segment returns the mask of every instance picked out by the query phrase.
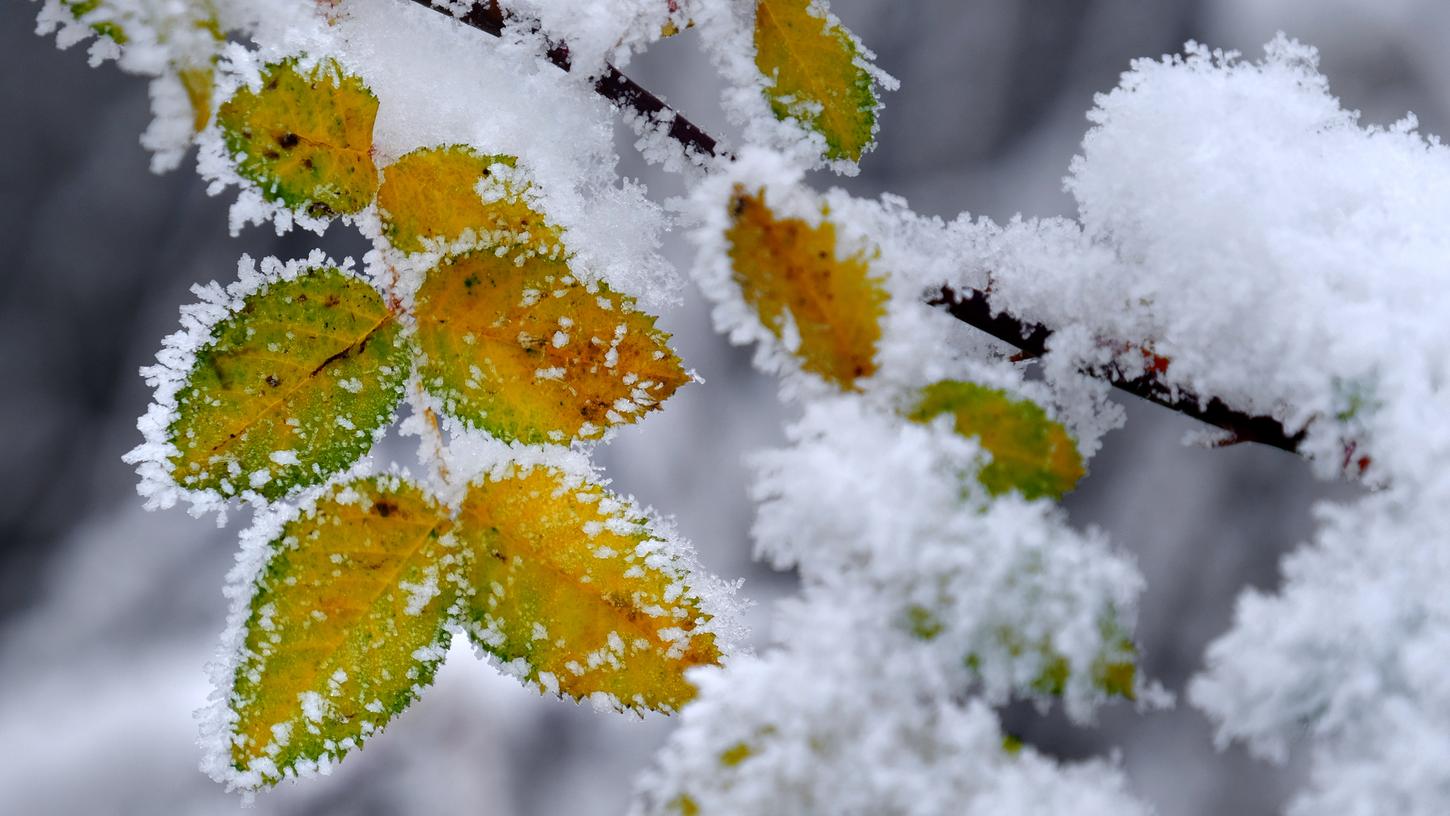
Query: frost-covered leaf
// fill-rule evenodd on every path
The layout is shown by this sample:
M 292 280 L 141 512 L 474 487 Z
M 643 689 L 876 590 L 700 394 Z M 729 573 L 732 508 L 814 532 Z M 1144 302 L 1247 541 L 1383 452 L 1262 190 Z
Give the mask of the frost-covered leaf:
M 464 145 L 418 149 L 383 169 L 383 182 L 377 194 L 385 238 L 396 248 L 406 253 L 425 250 L 425 241 L 454 243 L 471 231 L 479 246 L 528 246 L 540 254 L 558 258 L 564 251 L 558 230 L 530 206 L 518 187 L 528 183 L 507 179 L 491 185 L 496 164 L 513 169 L 518 161 L 513 156 L 480 154 Z M 487 202 L 480 195 L 481 184 L 491 195 Z
M 1115 619 L 1108 615 L 1101 626 L 1101 649 L 1087 668 L 1091 687 L 1108 696 L 1134 700 L 1138 696 L 1137 648 Z M 1004 653 L 1014 660 L 1029 656 L 1040 668 L 1028 684 L 1028 690 L 1040 695 L 1062 697 L 1067 693 L 1072 672 L 1072 660 L 1053 647 L 1050 637 L 1031 644 L 1010 627 L 1002 627 L 992 636 L 991 650 L 997 657 Z M 923 606 L 915 605 L 908 608 L 903 623 L 914 638 L 930 643 L 946 632 L 947 627 L 942 618 Z M 982 656 L 974 653 L 967 655 L 965 664 L 974 673 L 981 673 Z
M 333 267 L 314 268 L 293 279 L 276 281 L 248 297 L 239 310 L 213 327 L 210 342 L 200 349 L 184 386 L 177 393 L 177 414 L 167 430 L 167 439 L 178 451 L 171 460 L 172 478 L 180 487 L 232 496 L 250 490 L 271 501 L 299 486 L 314 484 L 349 466 L 371 448 L 377 431 L 387 424 L 398 401 L 411 363 L 394 316 L 372 286 Z
M 782 120 L 793 119 L 825 137 L 827 159 L 857 162 L 874 138 L 878 105 L 871 74 L 866 69 L 861 47 L 854 36 L 812 0 L 761 0 L 757 3 L 755 32 L 756 66 L 769 82 L 767 93 L 773 113 Z
M 129 39 L 123 26 L 114 19 L 116 13 L 111 9 L 103 6 L 102 0 L 63 0 L 63 4 L 76 20 L 86 24 L 98 35 L 112 40 L 118 45 L 126 45 Z
M 193 133 L 200 133 L 212 119 L 215 102 L 215 51 L 204 57 L 194 54 L 176 64 L 176 72 L 193 112 Z M 194 31 L 202 34 L 201 40 L 210 40 L 210 45 L 215 48 L 225 41 L 225 36 L 210 0 L 204 0 L 192 8 L 194 16 L 184 19 L 181 24 L 187 25 Z
M 327 60 L 304 72 L 295 59 L 266 66 L 259 91 L 243 87 L 219 108 L 217 115 L 229 153 L 237 158 L 237 173 L 258 185 L 264 197 L 317 218 L 358 212 L 372 201 L 378 181 L 371 153 L 378 100 L 359 78 L 344 73 L 339 65 Z
M 518 258 L 482 251 L 446 260 L 430 271 L 417 295 L 418 342 L 426 358 L 421 371 L 425 387 L 444 401 L 445 411 L 502 439 L 541 443 L 598 438 L 608 427 L 631 423 L 666 400 L 688 377 L 653 317 L 636 309 L 634 300 L 601 284 L 586 285 L 576 280 L 565 261 L 535 256 Z
M 682 675 L 689 667 L 717 663 L 720 655 L 714 634 L 699 629 L 709 618 L 691 581 L 690 567 L 632 506 L 595 484 L 547 467 L 537 466 L 481 479 L 472 485 L 458 515 L 459 536 L 471 552 L 471 586 L 474 593 L 467 610 L 475 640 L 523 678 L 546 691 L 626 709 L 676 710 L 695 694 Z
M 936 672 L 920 651 L 897 649 L 863 626 L 858 611 L 866 597 L 823 603 L 819 597 L 780 611 L 779 620 L 787 644 L 734 659 L 723 670 L 709 669 L 691 675 L 701 692 L 681 714 L 679 726 L 640 783 L 641 797 L 634 813 L 656 816 L 781 816 L 785 814 L 891 814 L 895 816 L 1047 816 L 1146 816 L 1149 810 L 1132 799 L 1121 771 L 1106 763 L 1059 765 L 1029 748 L 1013 751 L 989 702 L 976 695 L 943 696 Z
M 1109 647 L 1109 651 L 1097 657 L 1090 668 L 1091 681 L 1094 688 L 1109 696 L 1132 700 L 1137 696 L 1137 674 L 1136 651 L 1131 641 L 1123 638 L 1106 642 Z M 1066 692 L 1072 668 L 1068 659 L 1053 649 L 1050 644 L 1039 644 L 1037 649 L 1044 662 L 1043 671 L 1032 681 L 1032 690 L 1039 694 L 1061 697 Z
M 419 489 L 396 477 L 384 476 L 332 487 L 315 505 L 285 524 L 266 544 L 268 558 L 253 587 L 224 717 L 225 753 L 213 770 L 240 788 L 274 784 L 286 774 L 301 773 L 336 762 L 402 711 L 431 681 L 450 641 L 446 625 L 456 593 L 459 565 L 446 514 Z
M 693 27 L 694 23 L 684 11 L 681 6 L 682 0 L 664 0 L 671 18 L 662 26 L 660 33 L 661 38 L 667 38 L 677 35 L 683 30 Z
M 915 421 L 926 422 L 945 413 L 955 417 L 955 430 L 963 436 L 976 437 L 993 460 L 981 470 L 979 480 L 990 492 L 998 495 L 1017 489 L 1027 499 L 1047 497 L 1057 499 L 1073 489 L 1084 474 L 1082 458 L 1073 440 L 1062 426 L 1048 417 L 1043 409 L 1030 401 L 1012 397 L 1003 391 L 962 381 L 943 381 L 924 388 L 921 400 L 909 417 Z
M 193 111 L 193 130 L 198 133 L 204 129 L 211 119 L 214 87 L 214 70 L 210 65 L 203 67 L 178 69 L 177 76 L 185 91 Z
M 888 296 L 879 278 L 872 276 L 867 257 L 858 253 L 842 259 L 838 254 L 835 226 L 827 219 L 814 226 L 799 218 L 776 218 L 760 192 L 750 194 L 738 186 L 732 199 L 732 223 L 726 235 L 733 275 L 747 302 L 758 312 L 761 322 L 779 338 L 798 337 L 797 353 L 803 367 L 844 389 L 853 390 L 856 379 L 871 376 L 876 370 L 875 356 Z

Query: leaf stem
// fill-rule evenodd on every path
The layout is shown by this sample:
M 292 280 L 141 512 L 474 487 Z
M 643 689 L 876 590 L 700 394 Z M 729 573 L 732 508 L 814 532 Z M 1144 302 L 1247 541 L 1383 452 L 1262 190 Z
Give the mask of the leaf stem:
M 420 438 L 426 433 L 432 441 L 433 455 L 429 457 L 424 456 L 420 445 L 419 459 L 430 465 L 441 487 L 451 486 L 450 475 L 445 458 L 446 442 L 438 416 L 430 405 L 419 374 L 415 370 L 411 392 L 408 396 L 409 407 L 421 420 L 419 432 Z M 405 311 L 402 299 L 398 292 L 401 277 L 396 265 L 388 262 L 388 278 L 385 289 L 389 309 L 396 315 Z

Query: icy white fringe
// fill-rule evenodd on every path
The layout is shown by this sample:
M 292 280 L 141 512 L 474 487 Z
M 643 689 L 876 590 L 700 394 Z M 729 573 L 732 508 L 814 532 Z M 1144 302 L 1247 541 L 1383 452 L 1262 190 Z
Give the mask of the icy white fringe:
M 271 257 L 263 259 L 259 265 L 244 254 L 238 264 L 236 281 L 224 287 L 216 282 L 191 288 L 199 302 L 181 307 L 181 329 L 165 338 L 155 364 L 142 369 L 142 375 L 155 393 L 146 413 L 137 422 L 145 440 L 125 455 L 124 460 L 136 467 L 139 478 L 138 491 L 146 500 L 146 509 L 164 509 L 184 500 L 195 517 L 214 510 L 220 511 L 219 521 L 223 521 L 230 498 L 216 491 L 187 488 L 177 484 L 172 475 L 172 459 L 179 453 L 168 439 L 168 430 L 178 415 L 177 395 L 192 372 L 198 352 L 212 340 L 215 326 L 241 308 L 245 299 L 280 281 L 293 280 L 310 269 L 333 268 L 354 276 L 352 259 L 337 263 L 320 250 L 314 250 L 307 258 L 285 262 Z M 237 497 L 254 505 L 266 502 L 252 490 L 244 488 Z

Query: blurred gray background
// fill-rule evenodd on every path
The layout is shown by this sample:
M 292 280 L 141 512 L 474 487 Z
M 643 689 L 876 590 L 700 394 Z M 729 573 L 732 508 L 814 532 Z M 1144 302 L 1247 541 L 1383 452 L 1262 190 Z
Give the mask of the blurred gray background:
M 324 238 L 251 229 L 235 240 L 226 235 L 226 198 L 208 198 L 191 170 L 153 177 L 137 138 L 148 118 L 145 84 L 110 67 L 90 70 L 80 49 L 62 53 L 32 33 L 35 4 L 10 0 L 0 11 L 0 325 L 0 589 L 0 812 L 36 814 L 234 813 L 240 805 L 198 772 L 192 711 L 206 702 L 205 673 L 226 608 L 220 592 L 240 519 L 224 530 L 180 512 L 145 513 L 120 455 L 139 440 L 133 424 L 149 397 L 135 371 L 150 360 L 194 282 L 232 279 L 238 254 L 300 256 L 319 243 L 337 256 L 365 251 L 360 238 L 336 227 Z M 1413 109 L 1429 133 L 1450 133 L 1450 6 L 1437 0 L 835 0 L 834 9 L 903 84 L 887 101 L 879 148 L 847 187 L 860 194 L 899 193 L 921 211 L 950 217 L 963 210 L 992 217 L 1072 214 L 1060 181 L 1083 133 L 1093 94 L 1111 89 L 1132 58 L 1174 52 L 1189 38 L 1253 55 L 1280 29 L 1321 47 L 1332 87 L 1370 122 L 1388 123 Z M 1204 645 L 1227 626 L 1234 596 L 1243 586 L 1274 587 L 1280 555 L 1309 535 L 1311 503 L 1347 488 L 1313 483 L 1295 458 L 1250 446 L 1210 452 L 1178 445 L 1190 422 L 1136 402 L 1068 506 L 1077 522 L 1104 526 L 1117 544 L 1136 553 L 1148 581 L 1139 633 L 1147 673 L 1178 693 L 1199 666 Z M 288 814 L 619 814 L 633 778 L 668 731 L 669 720 L 614 717 L 533 694 L 458 651 L 426 698 L 330 778 L 266 794 L 253 812 Z M 666 320 L 683 355 L 706 379 L 600 453 L 618 487 L 673 515 L 715 572 L 745 579 L 759 639 L 767 634 L 769 600 L 791 590 L 794 580 L 751 564 L 743 453 L 778 442 L 786 411 L 741 351 L 711 333 L 706 308 L 694 296 Z M 1118 754 L 1138 791 L 1166 816 L 1278 812 L 1303 768 L 1267 768 L 1234 749 L 1215 753 L 1207 721 L 1181 703 L 1175 710 L 1141 716 L 1127 707 L 1107 711 L 1097 729 L 1079 729 L 1025 708 L 1006 711 L 1008 725 L 1043 750 L 1066 759 Z M 688 33 L 637 59 L 628 71 L 708 127 L 723 131 L 713 77 Z M 680 186 L 638 161 L 621 133 L 624 168 L 667 196 Z M 677 237 L 667 251 L 682 268 L 689 254 Z

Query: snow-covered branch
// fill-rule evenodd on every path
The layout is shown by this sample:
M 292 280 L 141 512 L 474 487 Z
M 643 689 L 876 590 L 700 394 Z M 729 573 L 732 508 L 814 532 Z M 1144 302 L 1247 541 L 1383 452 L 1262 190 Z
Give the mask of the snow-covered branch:
M 595 91 L 616 105 L 661 128 L 697 160 L 726 155 L 720 151 L 717 140 L 645 88 L 612 65 L 606 64 L 594 83 Z M 504 12 L 495 0 L 469 4 L 465 12 L 456 15 L 446 3 L 427 0 L 412 0 L 420 5 L 450 16 L 484 33 L 497 37 L 502 36 L 506 24 L 517 18 Z M 568 46 L 551 41 L 545 56 L 550 62 L 565 71 L 572 70 L 572 61 Z M 518 20 L 521 25 L 532 28 L 535 24 Z
M 1112 367 L 1090 372 L 1118 389 L 1226 431 L 1230 435 L 1226 443 L 1255 442 L 1295 453 L 1303 439 L 1303 431 L 1290 433 L 1276 418 L 1237 411 L 1214 396 L 1204 397 L 1186 389 L 1163 383 L 1154 367 L 1134 376 Z M 731 161 L 732 155 L 720 147 L 720 142 L 651 92 L 608 63 L 594 83 L 595 90 L 615 105 L 657 126 L 695 158 L 715 157 Z M 945 309 L 957 319 L 1019 349 L 1027 358 L 1044 355 L 1052 329 L 992 307 L 987 293 L 967 287 L 944 286 L 927 301 Z M 486 34 L 500 37 L 510 21 L 536 31 L 537 23 L 522 20 L 502 9 L 495 0 L 470 4 L 460 14 L 443 2 L 412 0 L 418 4 L 447 15 Z M 550 46 L 544 57 L 566 72 L 573 67 L 568 47 L 549 39 Z

